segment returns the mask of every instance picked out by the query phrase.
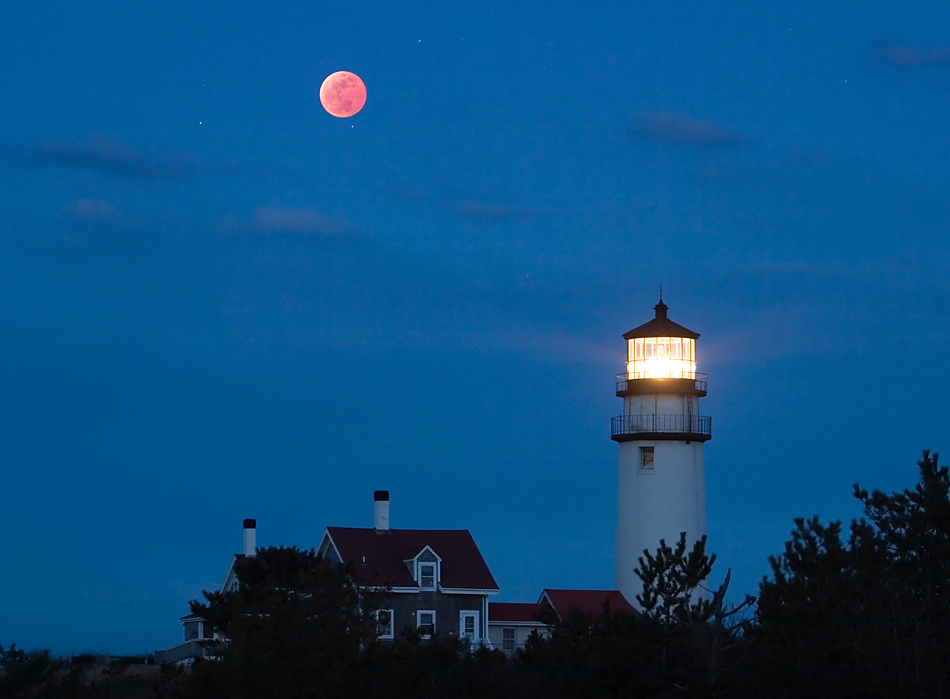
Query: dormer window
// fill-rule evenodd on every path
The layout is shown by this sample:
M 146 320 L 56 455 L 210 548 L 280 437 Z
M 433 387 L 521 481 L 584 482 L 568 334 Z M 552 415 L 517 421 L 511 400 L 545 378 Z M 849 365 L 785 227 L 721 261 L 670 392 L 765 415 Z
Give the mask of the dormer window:
M 436 583 L 436 563 L 419 563 L 419 587 L 422 589 L 435 589 Z
M 415 557 L 404 561 L 419 589 L 424 590 L 438 590 L 441 582 L 440 575 L 440 567 L 441 559 L 435 551 L 429 546 L 425 546 Z

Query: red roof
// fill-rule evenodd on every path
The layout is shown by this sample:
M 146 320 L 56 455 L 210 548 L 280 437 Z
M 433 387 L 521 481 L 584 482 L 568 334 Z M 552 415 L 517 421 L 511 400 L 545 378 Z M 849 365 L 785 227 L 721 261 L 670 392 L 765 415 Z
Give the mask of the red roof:
M 629 331 L 623 335 L 624 339 L 651 337 L 681 337 L 697 339 L 700 335 L 668 319 L 667 314 L 668 308 L 661 299 L 655 307 L 655 318 Z
M 426 546 L 430 547 L 441 560 L 441 586 L 447 588 L 487 590 L 499 590 L 496 582 L 468 530 L 405 530 L 393 529 L 379 533 L 375 529 L 328 527 L 327 531 L 344 562 L 352 562 L 357 571 L 366 582 L 397 587 L 417 587 L 405 562 L 416 557 Z
M 531 603 L 489 603 L 489 618 L 490 622 L 538 622 L 537 616 L 543 609 L 542 605 Z
M 619 590 L 570 590 L 544 589 L 539 604 L 547 601 L 562 620 L 569 611 L 575 608 L 584 613 L 595 615 L 603 613 L 604 601 L 608 601 L 611 612 L 639 613 L 633 608 Z

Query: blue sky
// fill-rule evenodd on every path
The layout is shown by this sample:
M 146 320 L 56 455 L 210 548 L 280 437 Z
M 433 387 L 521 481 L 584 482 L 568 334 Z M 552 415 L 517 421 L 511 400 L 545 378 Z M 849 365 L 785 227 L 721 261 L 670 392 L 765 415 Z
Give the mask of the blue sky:
M 0 645 L 138 653 L 175 644 L 188 600 L 221 583 L 245 516 L 259 519 L 259 543 L 315 546 L 324 525 L 371 526 L 373 489 L 391 490 L 393 527 L 470 528 L 509 601 L 534 600 L 543 587 L 612 587 L 617 446 L 609 438 L 609 418 L 622 410 L 611 388 L 625 356 L 621 333 L 650 319 L 661 283 L 673 319 L 699 332 L 699 369 L 707 373 L 714 439 L 706 445 L 709 534 L 719 577 L 731 566 L 735 595 L 752 592 L 798 516 L 854 517 L 853 483 L 893 490 L 913 484 L 921 448 L 946 449 L 950 275 L 950 8 L 940 3 L 728 3 L 480 3 L 464 8 L 438 3 L 49 3 L 11 7 L 0 29 L 0 359 Z M 334 119 L 318 105 L 318 85 L 334 70 L 356 71 L 367 84 L 368 104 L 352 119 Z

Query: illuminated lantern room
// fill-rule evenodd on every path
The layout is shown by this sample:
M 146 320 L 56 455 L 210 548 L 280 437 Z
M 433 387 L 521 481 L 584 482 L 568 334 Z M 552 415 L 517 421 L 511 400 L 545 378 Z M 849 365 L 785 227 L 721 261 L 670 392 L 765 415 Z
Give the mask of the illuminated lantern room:
M 616 395 L 624 399 L 624 415 L 612 419 L 612 439 L 623 441 L 642 438 L 644 434 L 679 434 L 690 435 L 688 441 L 702 441 L 710 438 L 711 418 L 699 416 L 698 399 L 707 395 L 707 376 L 697 371 L 696 345 L 699 334 L 669 320 L 667 306 L 661 299 L 655 307 L 655 318 L 622 335 L 627 344 L 627 358 L 625 371 L 616 376 Z
M 668 308 L 661 299 L 655 307 L 656 318 L 622 335 L 627 342 L 627 356 L 626 371 L 628 380 L 643 379 L 696 379 L 696 341 L 698 334 L 668 319 L 667 314 Z

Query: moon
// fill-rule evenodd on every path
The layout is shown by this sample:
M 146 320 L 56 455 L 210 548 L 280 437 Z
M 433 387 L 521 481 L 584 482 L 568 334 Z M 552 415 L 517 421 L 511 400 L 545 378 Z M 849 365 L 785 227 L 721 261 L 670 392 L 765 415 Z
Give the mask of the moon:
M 365 84 L 356 74 L 348 71 L 337 71 L 328 76 L 322 83 L 319 94 L 321 104 L 328 113 L 339 118 L 345 118 L 353 116 L 362 109 L 366 101 L 367 94 Z

